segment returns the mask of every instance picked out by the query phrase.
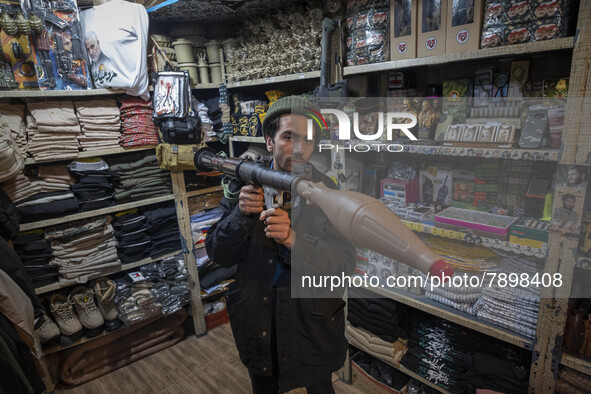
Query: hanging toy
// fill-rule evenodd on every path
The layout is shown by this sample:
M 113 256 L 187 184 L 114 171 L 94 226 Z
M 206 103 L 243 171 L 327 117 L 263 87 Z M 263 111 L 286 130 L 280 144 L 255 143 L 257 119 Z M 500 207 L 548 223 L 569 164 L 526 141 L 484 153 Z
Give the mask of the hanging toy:
M 16 24 L 14 20 L 11 19 L 7 12 L 3 11 L 0 17 L 0 27 L 2 27 L 7 35 L 14 37 L 18 35 L 18 29 Z
M 40 35 L 43 31 L 43 27 L 44 29 L 43 23 L 39 17 L 35 14 L 34 13 L 30 13 L 29 18 L 29 23 L 32 29 L 35 33 L 35 34 Z
M 15 17 L 16 22 L 15 22 L 20 34 L 27 36 L 31 33 L 31 26 L 28 21 L 21 12 L 17 12 L 16 19 Z

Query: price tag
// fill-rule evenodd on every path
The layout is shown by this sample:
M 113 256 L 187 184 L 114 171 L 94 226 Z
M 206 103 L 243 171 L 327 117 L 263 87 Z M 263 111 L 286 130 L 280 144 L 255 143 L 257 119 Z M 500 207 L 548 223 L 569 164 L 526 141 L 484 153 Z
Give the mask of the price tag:
M 238 87 L 242 84 L 240 83 L 242 82 L 238 81 L 236 83 L 235 81 L 235 86 Z
M 303 73 L 299 73 L 299 79 L 304 79 L 305 78 L 305 74 Z
M 266 78 L 266 83 L 271 83 L 275 81 L 275 77 L 270 77 Z
M 141 272 L 132 272 L 128 273 L 128 275 L 134 283 L 135 282 L 145 281 L 146 279 L 142 274 Z

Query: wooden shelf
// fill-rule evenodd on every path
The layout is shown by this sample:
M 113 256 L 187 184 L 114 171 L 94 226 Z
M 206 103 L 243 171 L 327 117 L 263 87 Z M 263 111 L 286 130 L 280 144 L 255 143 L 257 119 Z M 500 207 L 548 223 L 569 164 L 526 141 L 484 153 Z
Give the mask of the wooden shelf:
M 567 353 L 562 353 L 560 364 L 564 366 L 568 367 L 577 371 L 591 376 L 591 360 L 587 360 L 583 359 L 578 356 Z
M 171 257 L 183 252 L 179 250 L 174 252 L 164 254 L 155 258 L 148 258 L 140 260 L 139 261 L 127 264 L 122 264 L 120 269 L 118 269 L 105 273 L 101 273 L 100 277 L 101 276 L 105 276 L 120 272 L 126 271 L 135 268 L 170 257 Z M 54 283 L 49 285 L 43 286 L 35 289 L 35 293 L 38 295 L 77 285 L 81 283 L 77 283 L 60 286 L 60 283 Z
M 505 329 L 493 325 L 482 321 L 473 316 L 429 299 L 424 296 L 416 296 L 410 293 L 382 287 L 372 287 L 368 286 L 363 288 L 384 297 L 391 299 L 414 308 L 484 334 L 519 347 L 532 350 L 534 340 Z
M 219 186 L 215 186 L 197 190 L 191 191 L 190 191 L 186 193 L 187 197 L 193 197 L 213 192 L 223 191 L 223 188 L 220 184 Z
M 120 89 L 116 90 L 112 89 L 100 89 L 78 90 L 34 90 L 14 90 L 0 91 L 0 98 L 53 98 L 76 97 L 86 97 L 102 95 L 114 95 L 125 94 L 125 90 Z
M 492 148 L 478 147 L 472 148 L 435 145 L 406 145 L 402 144 L 404 150 L 399 153 L 447 156 L 499 159 L 527 160 L 540 161 L 557 161 L 559 150 L 555 149 L 527 149 L 505 148 Z M 344 141 L 343 147 L 347 148 L 355 143 L 360 143 L 368 145 L 372 151 L 384 151 L 389 143 L 388 141 Z M 321 140 L 320 144 L 337 144 L 341 141 Z
M 170 194 L 170 195 L 161 196 L 143 200 L 135 201 L 101 209 L 79 213 L 74 214 L 52 219 L 35 222 L 21 224 L 20 231 L 26 231 L 38 228 L 50 226 L 86 218 L 104 215 L 125 210 L 154 204 L 166 201 L 174 200 L 174 195 Z
M 469 229 L 465 231 L 459 231 L 442 228 L 427 224 L 401 219 L 402 222 L 411 230 L 466 242 L 472 244 L 476 244 L 467 240 L 470 236 L 474 240 L 478 239 L 480 245 L 495 249 L 499 249 L 530 257 L 543 258 L 547 255 L 547 248 L 543 249 L 537 248 L 531 248 L 527 249 L 527 247 L 507 241 L 502 241 L 470 233 Z
M 227 84 L 227 88 L 249 87 L 250 86 L 263 85 L 275 83 L 287 82 L 303 80 L 309 79 L 320 78 L 320 71 L 311 71 L 309 72 L 299 73 L 263 78 L 257 79 L 232 82 Z
M 258 137 L 238 136 L 230 136 L 229 138 L 230 142 L 241 142 L 256 143 L 260 143 L 264 144 L 266 142 L 265 141 L 264 137 Z
M 467 52 L 453 53 L 427 57 L 361 65 L 344 67 L 344 76 L 350 75 L 393 70 L 397 70 L 414 67 L 440 65 L 450 63 L 501 57 L 518 56 L 552 51 L 572 49 L 574 45 L 574 37 L 567 37 L 558 39 L 492 48 L 482 49 Z
M 208 83 L 206 84 L 197 84 L 191 85 L 191 89 L 219 89 L 220 84 L 218 83 Z
M 24 164 L 28 165 L 46 163 L 69 160 L 75 160 L 79 158 L 83 158 L 105 156 L 126 153 L 130 153 L 142 151 L 153 150 L 155 149 L 155 146 L 147 146 L 127 148 L 120 147 L 120 148 L 105 149 L 101 150 L 83 151 L 78 153 L 77 157 L 69 159 L 57 159 L 37 161 L 33 158 L 27 158 Z

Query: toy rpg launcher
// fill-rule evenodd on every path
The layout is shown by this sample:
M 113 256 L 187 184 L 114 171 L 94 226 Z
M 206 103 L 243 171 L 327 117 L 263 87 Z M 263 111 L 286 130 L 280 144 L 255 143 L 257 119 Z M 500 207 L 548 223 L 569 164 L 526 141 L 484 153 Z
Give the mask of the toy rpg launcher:
M 201 171 L 217 170 L 234 179 L 264 187 L 266 208 L 281 207 L 283 191 L 289 191 L 298 195 L 322 210 L 340 234 L 355 245 L 369 249 L 394 259 L 431 275 L 440 277 L 453 275 L 453 267 L 435 254 L 383 204 L 375 198 L 357 192 L 333 190 L 320 183 L 314 183 L 298 175 L 268 169 L 259 163 L 235 158 L 221 158 L 208 149 L 201 149 L 194 155 L 194 165 Z

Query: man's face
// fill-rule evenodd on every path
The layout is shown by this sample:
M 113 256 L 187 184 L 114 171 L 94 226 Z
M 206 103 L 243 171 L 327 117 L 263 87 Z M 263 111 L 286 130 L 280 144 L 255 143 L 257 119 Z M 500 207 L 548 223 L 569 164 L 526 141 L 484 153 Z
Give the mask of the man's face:
M 563 207 L 566 209 L 570 210 L 574 209 L 575 205 L 575 199 L 573 198 L 566 198 L 563 203 Z
M 85 41 L 85 43 L 88 54 L 92 63 L 97 62 L 101 52 L 100 49 L 99 40 L 90 39 Z
M 280 116 L 278 129 L 273 139 L 268 136 L 266 138 L 267 150 L 273 154 L 274 166 L 275 169 L 291 173 L 293 164 L 299 165 L 306 164 L 314 149 L 314 140 L 307 140 L 307 118 L 300 115 L 285 114 Z
M 579 171 L 576 169 L 570 169 L 568 172 L 568 180 L 570 184 L 576 184 L 574 185 L 581 183 Z

